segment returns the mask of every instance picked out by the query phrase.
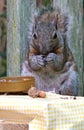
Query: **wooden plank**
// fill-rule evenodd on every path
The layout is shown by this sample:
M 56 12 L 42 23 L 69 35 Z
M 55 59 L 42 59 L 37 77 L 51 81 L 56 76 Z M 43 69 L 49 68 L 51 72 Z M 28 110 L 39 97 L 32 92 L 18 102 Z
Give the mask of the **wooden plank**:
M 21 68 L 21 64 L 25 59 L 26 52 L 28 48 L 28 37 L 27 30 L 29 26 L 30 28 L 30 23 L 32 23 L 31 20 L 32 20 L 32 16 L 34 9 L 35 5 L 35 1 L 32 2 L 31 0 L 24 0 L 26 1 L 20 0 L 7 0 L 7 13 L 8 21 L 7 38 L 7 75 L 10 76 L 16 76 L 20 75 Z
M 20 48 L 19 50 L 20 46 L 20 12 L 19 14 L 20 6 L 20 0 L 8 0 L 7 3 L 7 17 L 8 21 L 7 36 L 7 75 L 10 76 L 12 75 L 13 76 L 19 75 L 20 73 Z

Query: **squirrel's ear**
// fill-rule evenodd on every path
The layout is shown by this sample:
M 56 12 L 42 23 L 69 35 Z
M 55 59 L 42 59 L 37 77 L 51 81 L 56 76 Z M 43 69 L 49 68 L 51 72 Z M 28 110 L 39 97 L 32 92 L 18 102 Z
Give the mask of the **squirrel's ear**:
M 35 15 L 34 19 L 35 23 L 33 24 L 35 25 L 34 27 L 36 30 L 38 22 L 38 19 Z
M 57 19 L 57 28 L 63 33 L 65 33 L 68 29 L 68 25 L 69 19 L 67 15 L 65 14 L 58 14 Z
M 58 20 L 58 15 L 57 13 L 52 21 L 52 25 L 53 23 L 56 28 L 57 31 L 58 27 L 58 24 L 57 26 Z

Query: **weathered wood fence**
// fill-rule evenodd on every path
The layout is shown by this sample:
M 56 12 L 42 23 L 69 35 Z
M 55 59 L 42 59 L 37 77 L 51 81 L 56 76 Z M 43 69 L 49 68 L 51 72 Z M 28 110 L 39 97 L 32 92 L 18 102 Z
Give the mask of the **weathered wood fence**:
M 7 72 L 8 76 L 13 76 L 20 75 L 21 67 L 21 63 L 24 61 L 27 49 L 28 49 L 27 31 L 27 27 L 28 29 L 31 23 L 32 18 L 33 20 L 33 16 L 36 6 L 36 1 L 26 0 L 8 0 L 7 3 L 8 24 L 7 37 Z M 69 39 L 69 43 L 68 43 L 71 49 L 77 63 L 79 71 L 80 87 L 79 95 L 83 95 L 84 93 L 83 80 L 84 82 L 83 76 L 84 72 L 83 71 L 83 42 L 82 19 L 83 15 L 82 10 L 82 0 L 53 0 L 53 6 L 55 7 L 58 5 L 63 10 L 67 8 L 68 6 L 69 13 L 72 18 L 72 22 L 73 21 L 70 28 Z

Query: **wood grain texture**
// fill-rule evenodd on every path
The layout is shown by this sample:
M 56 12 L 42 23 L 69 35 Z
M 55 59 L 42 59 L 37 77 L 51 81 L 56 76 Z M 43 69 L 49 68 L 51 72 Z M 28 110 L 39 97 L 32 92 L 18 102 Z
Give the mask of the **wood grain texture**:
M 20 4 L 20 0 L 8 0 L 7 3 L 7 17 L 8 21 L 7 36 L 7 72 L 8 76 L 12 76 L 10 75 L 14 76 L 19 75 L 20 71 L 20 16 L 19 12 Z
M 28 49 L 28 36 L 27 31 L 29 30 L 27 30 L 32 22 L 31 19 L 32 21 L 32 16 L 34 13 L 35 1 L 33 2 L 30 1 L 32 0 L 24 0 L 26 1 L 20 0 L 8 0 L 7 3 L 7 14 L 8 20 L 7 37 L 7 75 L 10 76 L 16 76 L 20 75 L 21 66 L 22 60 L 23 62 L 26 56 L 26 53 Z

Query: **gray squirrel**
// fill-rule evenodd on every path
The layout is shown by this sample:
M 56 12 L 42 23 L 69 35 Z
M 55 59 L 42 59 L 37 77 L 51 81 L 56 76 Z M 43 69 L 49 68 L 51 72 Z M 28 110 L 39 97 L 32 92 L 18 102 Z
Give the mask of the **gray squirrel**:
M 68 18 L 66 14 L 59 13 L 54 11 L 48 12 L 47 11 L 42 14 L 40 14 L 37 16 L 35 16 L 34 26 L 33 27 L 32 36 L 29 44 L 29 48 L 26 59 L 23 64 L 22 66 L 22 70 L 21 75 L 24 76 L 34 76 L 36 81 L 36 88 L 47 92 L 50 91 L 54 92 L 58 94 L 75 96 L 78 95 L 78 71 L 77 66 L 74 60 L 73 56 L 69 47 L 68 46 L 67 40 L 68 22 Z

